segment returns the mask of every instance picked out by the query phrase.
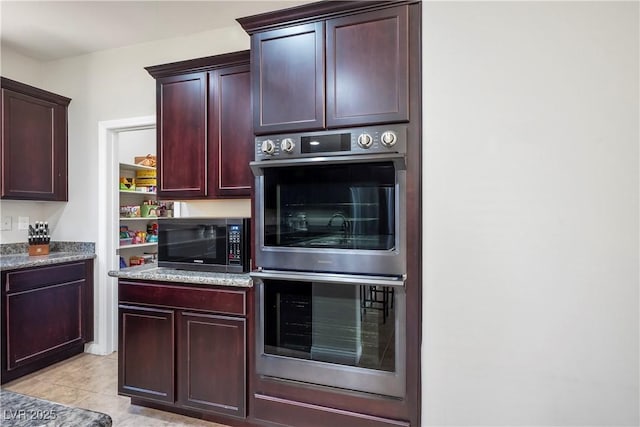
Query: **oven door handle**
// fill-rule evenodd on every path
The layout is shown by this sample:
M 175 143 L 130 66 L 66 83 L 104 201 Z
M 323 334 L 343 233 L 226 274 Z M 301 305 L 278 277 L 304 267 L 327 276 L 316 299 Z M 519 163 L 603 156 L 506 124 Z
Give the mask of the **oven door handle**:
M 260 270 L 262 271 L 254 271 L 250 273 L 250 277 L 261 279 L 290 280 L 312 282 L 339 283 L 359 285 L 363 284 L 370 285 L 374 285 L 398 287 L 404 287 L 406 278 L 405 275 L 394 277 L 373 276 L 344 274 L 322 273 L 286 271 Z
M 262 161 L 255 161 L 248 163 L 255 176 L 259 176 L 263 175 L 263 169 L 268 168 L 277 167 L 321 165 L 342 164 L 347 163 L 351 164 L 360 163 L 368 163 L 392 161 L 397 170 L 406 170 L 406 158 L 405 154 L 399 153 L 385 153 L 381 154 L 352 155 L 344 156 L 324 156 L 303 158 L 287 159 L 273 159 Z

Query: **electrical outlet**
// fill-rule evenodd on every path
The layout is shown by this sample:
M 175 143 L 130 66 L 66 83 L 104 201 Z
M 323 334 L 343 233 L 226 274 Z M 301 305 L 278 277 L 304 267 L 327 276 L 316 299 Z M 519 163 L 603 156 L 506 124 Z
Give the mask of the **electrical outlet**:
M 2 222 L 0 228 L 1 231 L 10 231 L 12 228 L 12 217 L 10 216 L 4 216 L 6 217 L 2 217 Z
M 18 219 L 18 229 L 21 230 L 28 230 L 29 222 L 29 217 L 25 216 L 19 216 Z

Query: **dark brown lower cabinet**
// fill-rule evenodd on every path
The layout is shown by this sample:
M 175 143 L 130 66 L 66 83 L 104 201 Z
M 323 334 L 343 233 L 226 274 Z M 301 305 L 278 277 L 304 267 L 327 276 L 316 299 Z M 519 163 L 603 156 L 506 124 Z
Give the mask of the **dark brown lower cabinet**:
M 174 311 L 156 308 L 119 305 L 119 331 L 120 343 L 118 356 L 119 360 L 119 390 L 121 394 L 146 398 L 163 402 L 174 402 Z
M 177 401 L 180 406 L 197 410 L 211 411 L 236 416 L 245 414 L 246 357 L 245 352 L 246 331 L 244 319 L 237 319 L 223 316 L 185 312 L 178 312 L 178 362 Z
M 79 262 L 67 263 L 2 272 L 2 320 L 2 342 L 1 383 L 7 382 L 84 351 L 84 344 L 93 340 L 93 259 Z
M 162 404 L 161 408 L 204 418 L 208 415 L 222 415 L 242 418 L 246 416 L 246 389 L 247 369 L 246 290 L 157 282 L 152 283 L 127 280 L 119 280 L 119 341 L 118 390 L 119 394 L 131 397 L 136 404 Z

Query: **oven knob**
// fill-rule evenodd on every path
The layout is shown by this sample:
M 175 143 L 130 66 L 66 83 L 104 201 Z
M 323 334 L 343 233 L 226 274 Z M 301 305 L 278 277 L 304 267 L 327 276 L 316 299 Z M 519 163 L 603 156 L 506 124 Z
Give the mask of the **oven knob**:
M 359 146 L 366 149 L 370 147 L 373 143 L 373 139 L 370 134 L 365 133 L 361 133 L 363 134 L 360 134 L 357 141 Z
M 275 145 L 273 141 L 271 140 L 265 140 L 264 142 L 263 140 L 261 147 L 261 151 L 265 154 L 269 155 L 273 155 L 275 151 Z
M 292 153 L 295 146 L 295 144 L 292 138 L 284 138 L 281 142 L 281 150 L 287 153 Z
M 385 131 L 381 136 L 381 140 L 382 144 L 386 147 L 391 147 L 396 144 L 397 140 L 397 136 L 395 132 L 391 131 Z

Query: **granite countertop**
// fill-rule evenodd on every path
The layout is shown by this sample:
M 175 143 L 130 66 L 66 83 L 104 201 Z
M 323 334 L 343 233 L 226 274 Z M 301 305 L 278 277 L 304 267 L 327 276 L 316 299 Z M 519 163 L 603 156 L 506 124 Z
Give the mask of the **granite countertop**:
M 23 243 L 6 244 L 0 245 L 0 270 L 11 270 L 55 264 L 96 258 L 94 243 L 76 242 L 52 242 L 50 245 L 50 253 L 47 255 L 29 256 L 27 252 L 28 245 Z
M 2 410 L 0 416 L 0 425 L 10 427 L 31 427 L 35 426 L 42 427 L 72 426 L 95 427 L 112 427 L 112 420 L 109 415 L 102 413 L 84 409 L 71 407 L 5 390 L 0 388 L 0 406 Z
M 241 287 L 253 287 L 252 279 L 248 273 L 221 273 L 181 270 L 163 267 L 159 267 L 155 264 L 150 264 L 120 269 L 122 270 L 109 271 L 109 276 L 113 277 L 138 280 L 160 281 L 171 282 L 199 284 L 222 286 Z

